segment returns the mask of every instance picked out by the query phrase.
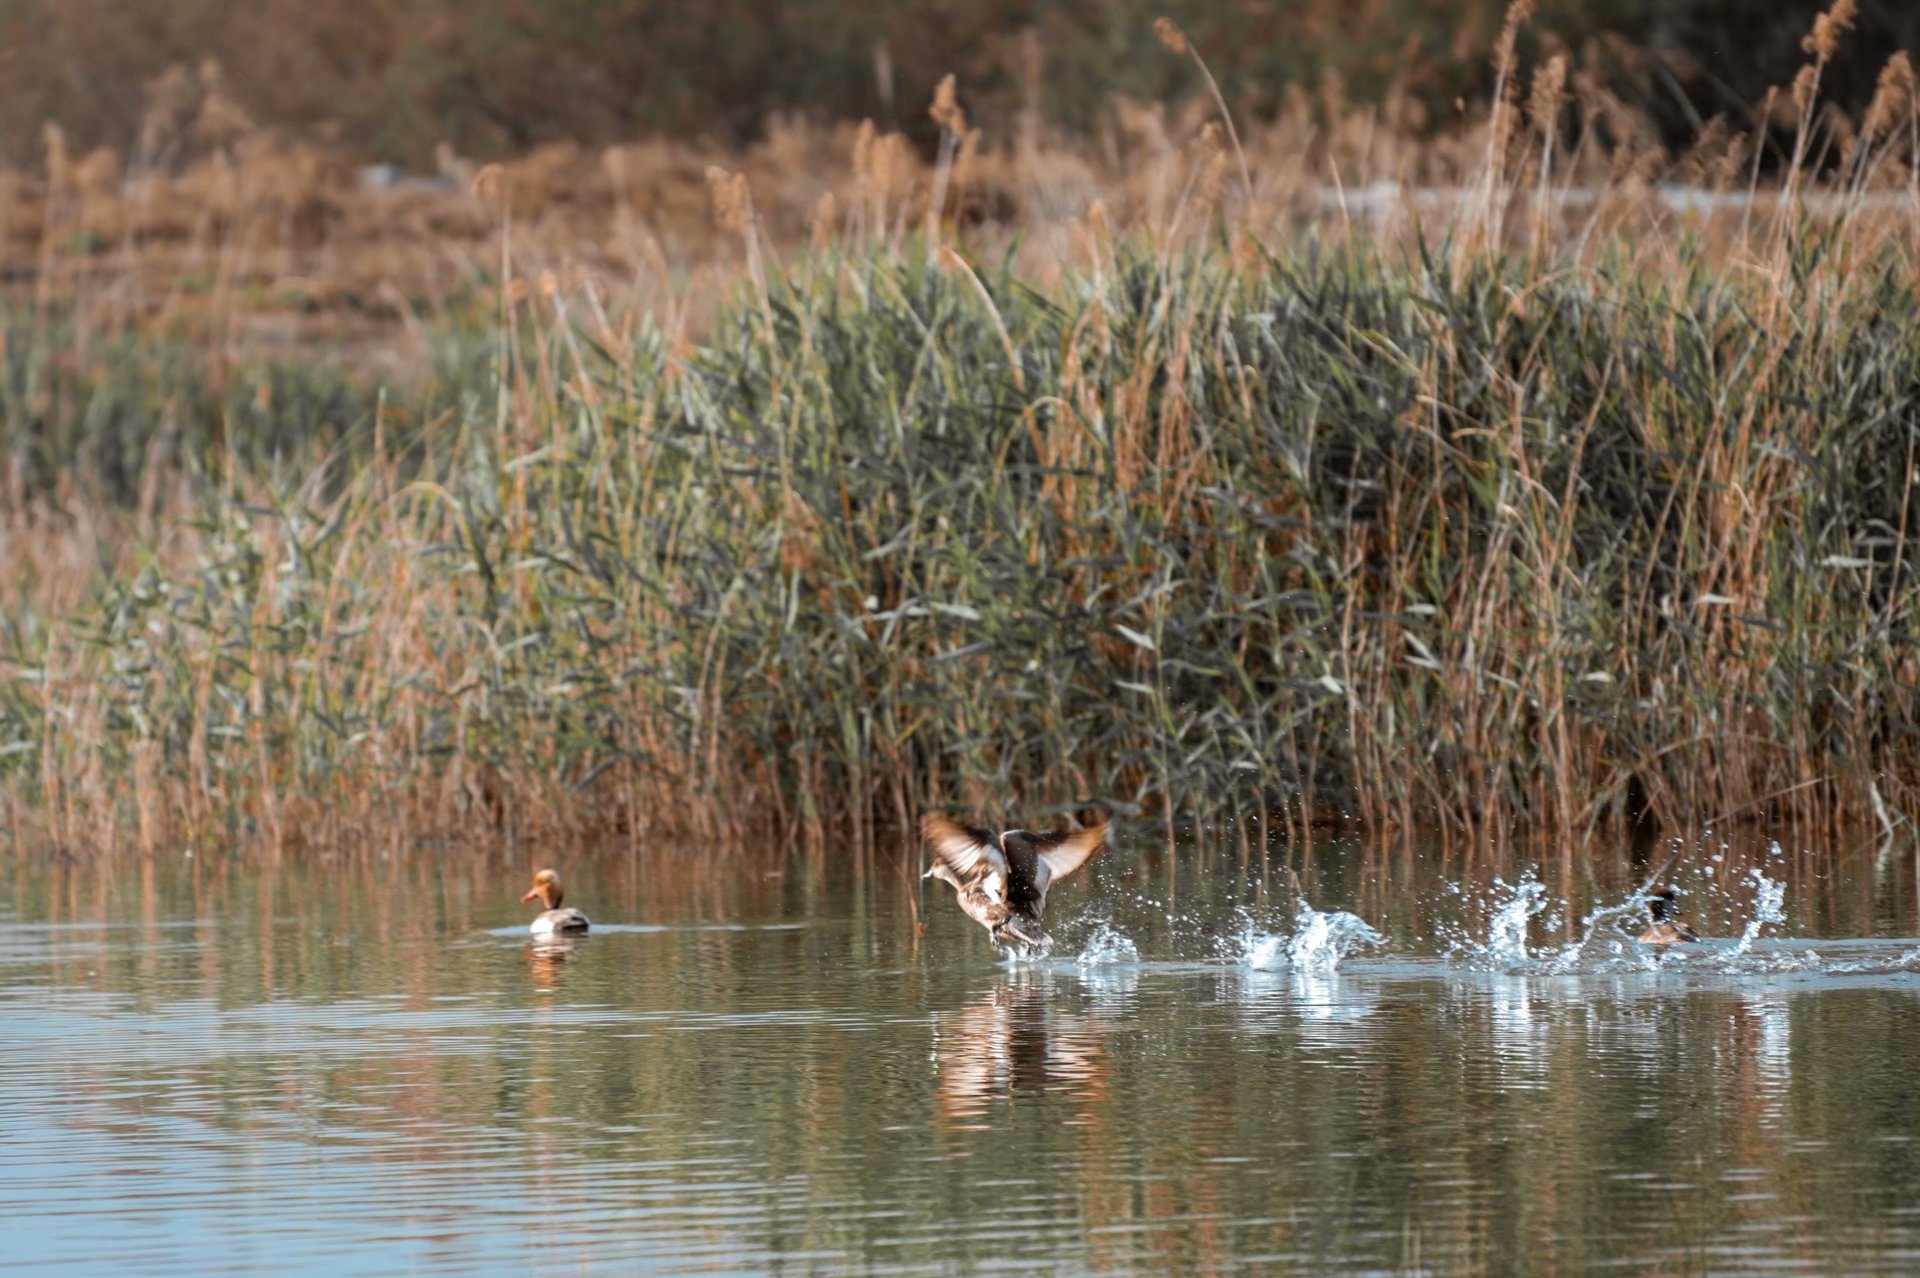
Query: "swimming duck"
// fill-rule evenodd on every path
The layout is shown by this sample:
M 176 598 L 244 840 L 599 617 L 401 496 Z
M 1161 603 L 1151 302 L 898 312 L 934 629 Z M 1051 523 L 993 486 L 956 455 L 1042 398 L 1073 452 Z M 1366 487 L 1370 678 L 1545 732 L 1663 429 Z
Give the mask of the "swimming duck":
M 1699 941 L 1699 935 L 1686 923 L 1673 920 L 1670 916 L 1676 894 L 1670 887 L 1650 895 L 1647 904 L 1651 922 L 1638 938 L 1639 943 L 1661 946 Z
M 1106 819 L 1071 833 L 1035 833 L 1017 829 L 998 832 L 959 823 L 939 814 L 929 814 L 921 823 L 921 834 L 934 860 L 924 876 L 953 884 L 962 910 L 988 929 L 995 944 L 1020 943 L 1038 948 L 1049 941 L 1040 920 L 1049 886 L 1072 874 L 1105 846 Z
M 562 908 L 563 890 L 558 875 L 552 869 L 542 869 L 535 876 L 533 886 L 521 899 L 522 903 L 540 898 L 547 908 L 531 922 L 530 931 L 537 936 L 585 933 L 589 928 L 589 919 L 579 910 L 572 907 Z

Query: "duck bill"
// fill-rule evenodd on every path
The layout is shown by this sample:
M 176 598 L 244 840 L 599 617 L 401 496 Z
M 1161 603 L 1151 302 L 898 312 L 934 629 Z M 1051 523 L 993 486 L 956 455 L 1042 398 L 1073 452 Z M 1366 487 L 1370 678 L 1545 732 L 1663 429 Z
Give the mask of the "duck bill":
M 1014 942 L 1034 948 L 1042 947 L 1048 942 L 1045 932 L 1037 930 L 1031 934 L 1018 922 L 1009 919 L 996 933 L 996 939 L 1004 944 Z
M 535 900 L 540 894 L 538 887 L 530 890 L 519 899 L 523 903 Z

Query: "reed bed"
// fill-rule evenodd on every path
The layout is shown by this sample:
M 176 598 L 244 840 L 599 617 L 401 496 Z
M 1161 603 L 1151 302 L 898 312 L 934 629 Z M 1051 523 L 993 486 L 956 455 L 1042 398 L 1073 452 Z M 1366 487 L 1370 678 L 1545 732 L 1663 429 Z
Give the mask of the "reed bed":
M 1434 218 L 1406 191 L 1385 217 L 1338 202 L 1286 223 L 1260 212 L 1302 205 L 1230 131 L 1205 127 L 1154 196 L 1119 216 L 1097 201 L 1045 222 L 1046 268 L 1017 235 L 983 233 L 962 215 L 973 138 L 951 94 L 935 102 L 945 140 L 924 180 L 889 187 L 875 137 L 857 139 L 853 193 L 816 220 L 810 250 L 780 253 L 750 178 L 719 167 L 703 175 L 730 281 L 685 276 L 667 304 L 516 238 L 510 177 L 494 170 L 470 185 L 496 237 L 457 303 L 413 324 L 414 375 L 381 389 L 339 361 L 248 357 L 225 326 L 99 326 L 88 288 L 8 304 L 0 661 L 0 819 L 18 841 L 151 849 L 203 842 L 339 848 L 415 835 L 796 840 L 816 855 L 897 843 L 929 805 L 1042 812 L 1093 798 L 1155 828 L 1261 843 L 1332 822 L 1475 837 L 1525 826 L 1582 839 L 1630 825 L 1679 830 L 1740 819 L 1898 829 L 1916 804 L 1915 510 L 1920 412 L 1911 75 L 1891 81 L 1875 118 L 1844 130 L 1813 105 L 1823 55 L 1815 43 L 1785 185 L 1678 214 L 1624 161 L 1591 206 L 1568 199 L 1585 157 L 1556 158 L 1562 85 L 1544 68 L 1524 114 L 1504 72 L 1479 171 Z M 1740 194 L 1736 147 L 1718 157 L 1718 191 Z
M 361 826 L 682 833 L 731 842 L 770 829 L 867 845 L 940 801 L 1032 809 L 1092 795 L 1161 821 L 1195 812 L 1275 830 L 1326 819 L 1472 830 L 1527 822 L 1578 832 L 1616 821 L 1795 816 L 1822 821 L 1911 808 L 1915 773 L 1914 511 L 1920 384 L 1912 261 L 1889 248 L 1859 262 L 1831 235 L 1805 234 L 1779 272 L 1730 272 L 1681 245 L 1669 270 L 1536 270 L 1523 258 L 1368 251 L 1158 255 L 1119 243 L 1046 293 L 954 253 L 829 253 L 738 293 L 705 346 L 680 356 L 646 323 L 616 333 L 550 294 L 541 320 L 505 334 L 506 376 L 404 410 L 382 406 L 337 462 L 197 475 L 145 500 L 149 542 L 60 608 L 17 610 L 0 698 L 0 763 L 14 798 L 63 839 L 117 827 L 144 845 L 236 834 L 334 840 Z M 275 431 L 318 427 L 326 397 L 263 395 L 251 404 Z M 176 414 L 214 410 L 175 394 Z

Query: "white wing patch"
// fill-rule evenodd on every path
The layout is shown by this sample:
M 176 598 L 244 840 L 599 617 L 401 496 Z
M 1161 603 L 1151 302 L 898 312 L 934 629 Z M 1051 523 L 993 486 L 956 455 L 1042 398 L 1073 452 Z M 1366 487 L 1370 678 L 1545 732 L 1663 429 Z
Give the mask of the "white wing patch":
M 1105 847 L 1107 823 L 1103 821 L 1096 825 L 1067 834 L 1029 835 L 1036 848 L 1038 862 L 1035 869 L 1036 889 L 1042 892 L 1052 883 L 1068 877 L 1080 869 L 1085 862 Z

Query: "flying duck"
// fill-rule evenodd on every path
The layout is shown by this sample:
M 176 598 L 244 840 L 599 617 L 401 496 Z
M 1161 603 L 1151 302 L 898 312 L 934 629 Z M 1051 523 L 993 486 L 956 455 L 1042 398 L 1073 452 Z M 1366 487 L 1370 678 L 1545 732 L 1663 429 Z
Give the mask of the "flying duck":
M 589 920 L 579 909 L 571 907 L 562 908 L 563 890 L 558 875 L 552 869 L 544 869 L 535 874 L 533 886 L 521 899 L 522 903 L 539 898 L 547 908 L 532 921 L 529 931 L 536 936 L 585 933 L 589 928 Z
M 933 860 L 925 876 L 953 884 L 962 910 L 988 929 L 995 944 L 1020 943 L 1038 948 L 1049 943 L 1040 921 L 1048 889 L 1054 883 L 1071 875 L 1105 846 L 1106 818 L 1072 833 L 1036 833 L 1017 829 L 996 833 L 984 828 L 961 824 L 939 814 L 928 814 L 921 823 L 921 833 Z
M 1638 938 L 1640 943 L 1665 947 L 1677 943 L 1697 942 L 1700 938 L 1693 928 L 1686 923 L 1673 920 L 1670 916 L 1676 894 L 1672 887 L 1650 894 L 1647 904 L 1651 922 Z

